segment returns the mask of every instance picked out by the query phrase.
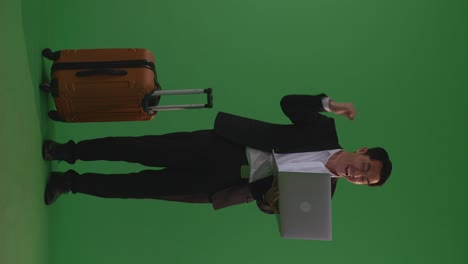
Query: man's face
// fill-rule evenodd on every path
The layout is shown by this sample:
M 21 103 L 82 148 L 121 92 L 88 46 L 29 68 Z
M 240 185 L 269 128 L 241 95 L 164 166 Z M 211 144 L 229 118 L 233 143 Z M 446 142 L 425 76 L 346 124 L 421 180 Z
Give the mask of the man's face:
M 338 158 L 336 164 L 335 170 L 338 176 L 340 176 L 345 179 L 354 184 L 366 185 L 378 183 L 380 179 L 380 173 L 383 165 L 381 161 L 375 160 L 371 160 L 369 156 L 365 155 L 368 149 L 366 148 L 362 148 L 353 153 L 349 152 L 343 152 Z

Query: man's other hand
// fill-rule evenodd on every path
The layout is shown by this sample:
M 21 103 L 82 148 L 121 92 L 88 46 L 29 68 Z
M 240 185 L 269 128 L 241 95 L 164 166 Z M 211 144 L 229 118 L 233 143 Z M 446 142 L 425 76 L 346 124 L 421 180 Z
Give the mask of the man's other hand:
M 348 102 L 341 103 L 330 100 L 329 107 L 331 112 L 335 113 L 336 114 L 344 116 L 351 120 L 354 120 L 355 116 L 356 116 L 357 112 L 353 104 Z
M 274 177 L 272 185 L 269 190 L 265 193 L 264 200 L 268 203 L 275 214 L 279 214 L 279 195 L 278 182 L 277 177 Z

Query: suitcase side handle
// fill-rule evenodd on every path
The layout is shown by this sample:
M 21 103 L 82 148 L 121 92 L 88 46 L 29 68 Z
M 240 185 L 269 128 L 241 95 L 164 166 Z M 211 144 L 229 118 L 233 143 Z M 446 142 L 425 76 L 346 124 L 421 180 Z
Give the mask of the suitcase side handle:
M 96 69 L 92 70 L 88 70 L 76 72 L 75 76 L 76 75 L 78 77 L 87 77 L 97 75 L 105 75 L 122 76 L 126 75 L 129 73 L 125 70 L 107 69 Z

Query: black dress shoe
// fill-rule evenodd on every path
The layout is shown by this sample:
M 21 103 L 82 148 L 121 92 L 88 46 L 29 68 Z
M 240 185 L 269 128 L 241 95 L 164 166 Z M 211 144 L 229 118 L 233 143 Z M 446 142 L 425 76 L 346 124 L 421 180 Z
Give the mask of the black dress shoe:
M 46 205 L 50 205 L 54 203 L 62 194 L 66 194 L 70 192 L 73 174 L 77 174 L 74 170 L 70 170 L 64 173 L 54 172 L 51 173 L 45 190 L 44 197 L 44 201 Z
M 43 159 L 49 161 L 56 160 L 60 161 L 64 160 L 70 164 L 74 164 L 76 162 L 76 158 L 74 156 L 74 150 L 75 144 L 76 143 L 71 140 L 69 141 L 65 144 L 60 144 L 51 140 L 45 140 L 42 146 L 42 153 Z

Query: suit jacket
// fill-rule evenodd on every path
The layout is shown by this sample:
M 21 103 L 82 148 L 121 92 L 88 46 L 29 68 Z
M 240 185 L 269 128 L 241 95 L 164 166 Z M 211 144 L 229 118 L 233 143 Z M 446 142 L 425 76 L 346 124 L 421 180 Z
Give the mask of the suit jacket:
M 322 98 L 327 96 L 325 94 L 315 95 L 288 95 L 282 98 L 280 103 L 282 110 L 292 123 L 288 124 L 273 124 L 221 112 L 217 116 L 214 125 L 214 129 L 216 134 L 232 142 L 268 152 L 273 150 L 277 153 L 296 153 L 327 150 L 341 148 L 338 141 L 334 120 L 319 113 L 324 111 L 322 104 Z M 239 184 L 214 193 L 211 198 L 214 209 L 218 209 L 237 204 L 244 203 L 256 200 L 259 208 L 266 213 L 273 213 L 263 199 L 263 195 L 272 185 L 272 176 L 252 183 Z M 332 197 L 336 188 L 337 179 L 332 179 Z

